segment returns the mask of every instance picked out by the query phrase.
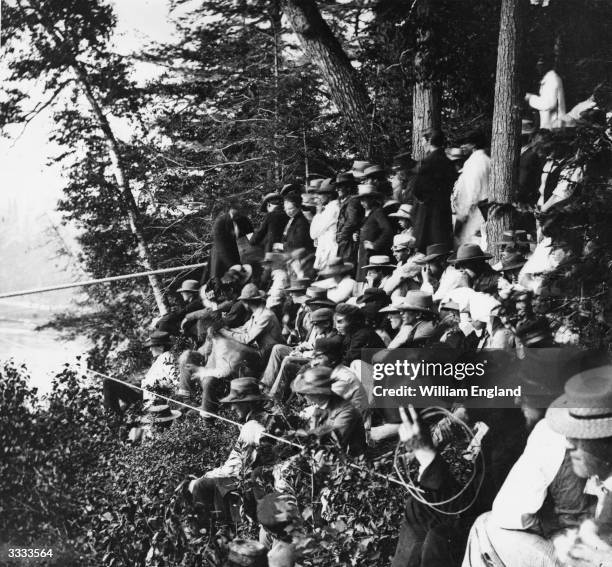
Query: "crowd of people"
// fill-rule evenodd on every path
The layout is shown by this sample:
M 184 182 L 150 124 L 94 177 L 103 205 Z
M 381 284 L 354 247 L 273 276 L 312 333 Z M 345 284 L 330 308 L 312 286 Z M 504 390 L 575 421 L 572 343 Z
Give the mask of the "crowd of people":
M 450 149 L 441 130 L 423 132 L 427 156 L 418 164 L 406 153 L 395 155 L 391 168 L 361 160 L 332 178 L 309 178 L 305 187 L 291 182 L 264 196 L 256 227 L 239 202 L 231 202 L 213 223 L 210 261 L 202 280 L 186 279 L 178 290 L 183 305 L 159 319 L 147 344 L 155 360 L 141 382 L 149 423 L 169 427 L 182 413 L 155 400 L 155 391 L 200 406 L 203 419 L 211 426 L 222 407 L 231 407 L 242 427 L 224 464 L 190 481 L 187 492 L 204 515 L 235 519 L 235 499 L 247 500 L 237 481 L 268 463 L 270 434 L 301 428 L 337 446 L 352 459 L 385 442 L 399 441 L 419 466 L 416 480 L 425 501 L 408 496 L 393 566 L 612 566 L 612 497 L 612 368 L 605 359 L 585 358 L 573 345 L 577 337 L 566 328 L 552 329 L 546 317 L 533 312 L 533 299 L 546 292 L 544 276 L 561 262 L 563 253 L 555 250 L 539 215 L 567 201 L 585 172 L 575 167 L 567 149 L 551 142 L 551 129 L 566 116 L 557 74 L 545 73 L 540 94 L 525 97 L 542 115 L 538 130 L 530 120 L 523 120 L 519 181 L 514 196 L 516 226 L 496 242 L 487 242 L 488 194 L 491 170 L 487 137 L 480 131 L 472 132 Z M 415 408 L 373 408 L 373 385 L 366 352 L 435 347 L 451 349 L 459 358 L 498 348 L 517 366 L 524 389 L 515 408 L 475 410 L 457 402 L 446 409 L 471 428 L 485 422 L 487 431 L 479 448 L 487 470 L 478 490 L 462 490 L 442 455 L 443 421 L 428 424 Z M 301 516 L 282 468 L 292 457 L 274 463 L 273 491 L 255 494 L 253 507 L 270 565 L 295 565 L 295 549 L 283 530 Z M 142 391 L 107 379 L 104 386 L 106 406 L 118 413 L 143 397 Z M 597 93 L 573 120 L 600 120 Z M 178 337 L 187 337 L 194 347 L 176 358 L 172 350 Z M 274 404 L 300 409 L 281 425 Z M 427 502 L 449 502 L 443 510 Z M 571 124 L 567 118 L 563 127 L 571 135 Z M 502 258 L 492 265 L 493 252 Z

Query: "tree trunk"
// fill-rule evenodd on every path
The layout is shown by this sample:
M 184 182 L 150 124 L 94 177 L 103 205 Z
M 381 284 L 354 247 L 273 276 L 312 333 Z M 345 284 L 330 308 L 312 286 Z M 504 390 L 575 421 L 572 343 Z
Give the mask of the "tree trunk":
M 110 125 L 97 100 L 90 85 L 86 72 L 77 60 L 73 58 L 69 65 L 74 72 L 81 87 L 90 105 L 92 111 L 105 138 L 115 177 L 128 217 L 131 232 L 136 237 L 138 255 L 147 272 L 155 269 L 139 219 L 139 213 L 126 175 L 123 167 L 118 144 Z M 29 0 L 29 5 L 35 12 L 40 23 L 54 42 L 59 46 L 72 48 L 66 52 L 75 52 L 71 41 L 65 38 L 62 32 L 45 20 L 41 6 L 38 0 Z M 153 274 L 148 277 L 160 315 L 166 314 L 168 310 L 168 305 L 163 293 L 160 281 L 157 275 Z
M 489 217 L 486 224 L 488 247 L 498 261 L 500 254 L 499 247 L 493 246 L 493 242 L 501 240 L 503 231 L 510 227 L 512 210 L 510 206 L 513 191 L 517 180 L 519 152 L 520 116 L 518 69 L 520 37 L 520 0 L 502 0 L 501 9 L 492 132 L 491 156 L 492 162 L 489 194 L 490 210 Z
M 120 191 L 128 218 L 130 229 L 136 240 L 139 259 L 147 271 L 155 270 L 154 265 L 140 222 L 138 209 L 131 190 L 128 179 L 125 173 L 117 140 L 104 113 L 94 95 L 85 72 L 76 61 L 72 66 L 77 76 L 80 85 L 90 105 L 92 111 L 105 138 L 116 182 Z M 159 312 L 162 316 L 167 313 L 168 307 L 159 278 L 154 273 L 148 277 Z
M 415 77 L 415 84 L 413 88 L 412 150 L 414 160 L 422 160 L 425 156 L 425 150 L 422 140 L 422 130 L 441 127 L 441 111 L 439 87 L 434 76 L 434 69 L 436 61 L 434 34 L 430 24 L 434 8 L 433 4 L 435 0 L 423 0 L 419 5 L 416 13 L 420 23 L 417 33 L 417 46 L 414 63 Z
M 306 55 L 318 68 L 329 91 L 331 99 L 339 111 L 343 114 L 356 146 L 363 157 L 369 157 L 369 111 L 370 101 L 367 93 L 348 57 L 322 16 L 314 0 L 285 0 L 284 12 Z

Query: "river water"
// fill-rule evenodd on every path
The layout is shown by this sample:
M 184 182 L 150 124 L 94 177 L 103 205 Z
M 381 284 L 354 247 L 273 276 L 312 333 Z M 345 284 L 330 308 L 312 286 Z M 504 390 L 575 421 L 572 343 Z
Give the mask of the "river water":
M 53 315 L 53 310 L 47 306 L 39 306 L 30 304 L 8 303 L 0 301 L 0 362 L 12 359 L 19 364 L 26 364 L 30 377 L 30 384 L 39 389 L 39 394 L 43 394 L 50 389 L 51 378 L 63 368 L 65 364 L 77 365 L 77 356 L 85 354 L 89 347 L 86 339 L 65 340 L 58 331 L 52 329 L 36 330 L 36 328 L 49 320 Z

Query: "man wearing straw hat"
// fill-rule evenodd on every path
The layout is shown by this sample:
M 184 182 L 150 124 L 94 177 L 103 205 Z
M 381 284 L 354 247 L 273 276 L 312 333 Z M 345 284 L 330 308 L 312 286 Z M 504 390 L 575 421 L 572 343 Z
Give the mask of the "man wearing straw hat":
M 534 565 L 545 567 L 574 566 L 591 567 L 612 565 L 612 522 L 612 416 L 612 366 L 605 366 L 577 373 L 565 385 L 565 393 L 551 403 L 545 418 L 534 427 L 524 452 L 506 480 L 493 505 L 493 511 L 478 518 L 471 531 L 462 567 L 530 567 Z M 590 516 L 596 521 L 584 520 Z
M 189 483 L 189 491 L 193 496 L 194 501 L 202 505 L 205 512 L 209 514 L 213 511 L 220 511 L 226 518 L 230 516 L 230 503 L 226 497 L 237 489 L 237 479 L 243 475 L 246 468 L 252 467 L 255 463 L 257 458 L 257 450 L 270 419 L 270 415 L 265 409 L 265 404 L 269 401 L 268 397 L 261 393 L 256 379 L 251 377 L 244 377 L 232 380 L 229 395 L 219 400 L 220 404 L 227 404 L 238 416 L 239 420 L 242 424 L 238 438 L 234 446 L 224 464 L 206 473 L 201 477 Z

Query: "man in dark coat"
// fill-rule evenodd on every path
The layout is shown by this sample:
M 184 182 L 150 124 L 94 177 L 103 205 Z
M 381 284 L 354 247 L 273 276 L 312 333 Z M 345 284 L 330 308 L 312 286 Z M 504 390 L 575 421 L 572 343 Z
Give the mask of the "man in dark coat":
M 342 364 L 348 366 L 355 360 L 361 360 L 363 355 L 362 349 L 381 349 L 385 347 L 384 342 L 374 329 L 365 326 L 365 316 L 359 307 L 345 303 L 341 303 L 336 306 L 335 310 L 334 323 L 337 331 L 343 338 L 343 353 Z
M 365 267 L 368 263 L 371 255 L 390 255 L 394 232 L 392 225 L 382 209 L 381 204 L 384 197 L 373 185 L 359 185 L 359 192 L 358 196 L 364 211 L 365 218 L 361 227 L 358 238 L 359 239 L 358 260 L 357 281 L 365 281 L 366 273 Z
M 267 212 L 261 224 L 251 238 L 250 243 L 255 246 L 262 246 L 265 253 L 273 251 L 273 244 L 282 242 L 283 232 L 289 219 L 282 208 L 283 202 L 283 196 L 278 193 L 269 193 L 264 198 L 261 208 L 262 211 L 266 210 Z
M 314 250 L 314 245 L 310 235 L 310 226 L 308 221 L 301 210 L 301 196 L 297 193 L 290 193 L 284 196 L 284 210 L 289 219 L 284 229 L 282 241 L 283 245 L 283 252 L 289 252 L 301 248 L 308 250 Z
M 237 221 L 240 215 L 238 202 L 231 202 L 226 211 L 218 216 L 213 223 L 212 234 L 213 239 L 208 278 L 221 278 L 231 266 L 241 263 L 237 240 L 239 236 L 239 228 Z
M 423 135 L 429 153 L 422 162 L 418 170 L 415 181 L 414 194 L 418 206 L 414 220 L 414 233 L 417 249 L 423 253 L 429 244 L 438 243 L 452 243 L 452 224 L 451 195 L 456 177 L 456 172 L 452 163 L 446 155 L 444 149 L 445 141 L 444 134 L 438 130 L 427 130 Z
M 338 244 L 338 257 L 343 259 L 346 262 L 350 262 L 356 265 L 358 245 L 353 236 L 359 232 L 364 213 L 363 208 L 356 193 L 358 188 L 351 172 L 339 174 L 336 178 L 336 186 L 340 208 L 337 225 L 336 240 Z

